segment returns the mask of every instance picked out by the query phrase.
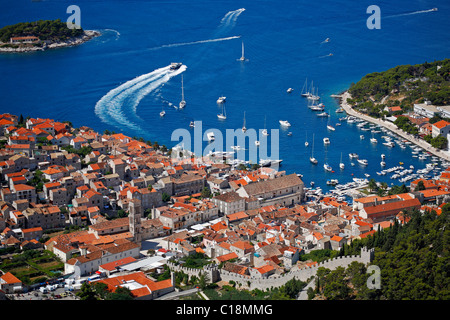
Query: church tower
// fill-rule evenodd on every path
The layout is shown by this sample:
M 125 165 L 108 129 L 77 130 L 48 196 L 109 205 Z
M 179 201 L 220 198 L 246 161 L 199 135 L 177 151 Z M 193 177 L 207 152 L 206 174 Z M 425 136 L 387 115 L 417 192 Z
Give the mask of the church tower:
M 139 245 L 141 245 L 142 239 L 142 229 L 141 222 L 142 210 L 141 201 L 138 199 L 133 199 L 129 200 L 129 230 L 133 237 L 133 241 L 137 243 Z

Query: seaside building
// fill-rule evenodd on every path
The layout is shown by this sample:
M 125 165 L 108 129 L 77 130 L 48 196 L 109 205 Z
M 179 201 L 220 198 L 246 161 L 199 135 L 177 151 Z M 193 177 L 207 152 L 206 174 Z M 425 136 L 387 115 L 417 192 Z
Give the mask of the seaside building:
M 10 38 L 10 42 L 11 44 L 24 43 L 34 43 L 39 41 L 40 40 L 38 37 L 34 36 L 23 36 L 21 37 L 12 37 Z
M 433 124 L 432 125 L 432 136 L 433 138 L 438 136 L 447 137 L 447 136 L 450 132 L 450 122 L 448 122 L 444 120 L 441 120 Z
M 428 101 L 426 103 L 416 104 L 414 104 L 414 112 L 425 117 L 431 118 L 436 115 L 440 113 L 440 111 L 437 107 L 433 105 Z

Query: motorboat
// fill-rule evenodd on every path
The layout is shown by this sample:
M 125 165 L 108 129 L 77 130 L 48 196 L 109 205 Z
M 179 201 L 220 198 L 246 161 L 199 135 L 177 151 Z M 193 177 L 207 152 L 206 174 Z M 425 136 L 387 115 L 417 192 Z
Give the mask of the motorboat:
M 287 93 L 290 93 L 294 91 L 294 89 L 292 88 L 288 88 L 287 91 Z
M 327 137 L 326 136 L 323 140 L 324 144 L 327 144 L 325 145 L 330 144 L 330 139 Z
M 357 159 L 358 163 L 360 163 L 362 165 L 368 165 L 368 161 L 365 159 Z
M 173 71 L 179 69 L 182 65 L 182 63 L 176 62 L 172 62 L 170 65 L 170 70 Z
M 324 169 L 327 171 L 331 172 L 332 170 L 332 168 L 329 164 L 325 163 L 324 165 Z
M 327 185 L 333 185 L 333 186 L 338 184 L 340 182 L 336 179 L 330 179 L 326 181 Z
M 356 158 L 357 159 L 359 157 L 358 154 L 354 153 L 350 153 L 349 155 L 350 159 Z
M 286 120 L 279 120 L 279 123 L 283 126 L 289 127 L 292 125 Z
M 219 104 L 226 102 L 226 97 L 224 96 L 220 96 L 217 100 L 216 102 Z
M 208 141 L 210 141 L 210 142 L 215 140 L 215 136 L 213 132 L 211 131 L 212 132 L 208 132 L 207 135 Z

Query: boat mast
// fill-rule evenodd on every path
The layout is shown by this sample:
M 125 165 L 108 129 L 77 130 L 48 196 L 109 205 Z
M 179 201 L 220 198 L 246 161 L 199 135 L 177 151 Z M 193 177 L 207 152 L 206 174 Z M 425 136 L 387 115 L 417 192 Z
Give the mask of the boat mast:
M 181 78 L 182 82 L 182 101 L 184 101 L 184 92 L 183 79 L 183 75 L 181 75 L 182 79 Z

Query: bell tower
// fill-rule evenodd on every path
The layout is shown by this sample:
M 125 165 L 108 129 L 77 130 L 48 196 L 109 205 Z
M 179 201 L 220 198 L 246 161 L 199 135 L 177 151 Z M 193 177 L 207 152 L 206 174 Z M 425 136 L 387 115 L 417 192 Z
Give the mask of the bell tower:
M 142 237 L 142 229 L 141 222 L 142 210 L 141 201 L 138 199 L 131 199 L 129 202 L 129 216 L 128 214 L 129 222 L 129 230 L 133 237 L 133 241 L 137 243 L 139 245 L 141 245 Z

